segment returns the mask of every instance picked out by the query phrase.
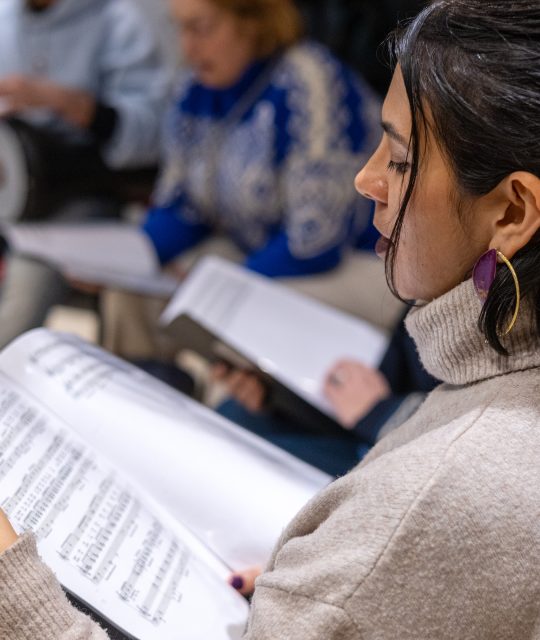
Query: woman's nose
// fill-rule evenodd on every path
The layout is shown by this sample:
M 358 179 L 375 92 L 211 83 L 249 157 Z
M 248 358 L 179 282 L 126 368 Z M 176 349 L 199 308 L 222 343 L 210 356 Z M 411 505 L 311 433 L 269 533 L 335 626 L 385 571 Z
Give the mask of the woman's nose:
M 388 192 L 387 174 L 385 170 L 385 157 L 384 138 L 378 147 L 369 159 L 364 167 L 360 170 L 355 179 L 355 187 L 359 194 L 369 199 L 387 205 Z
M 370 167 L 370 161 L 368 163 L 357 175 L 355 179 L 355 187 L 359 194 L 369 199 L 382 204 L 387 204 L 388 188 L 386 178 L 373 171 Z

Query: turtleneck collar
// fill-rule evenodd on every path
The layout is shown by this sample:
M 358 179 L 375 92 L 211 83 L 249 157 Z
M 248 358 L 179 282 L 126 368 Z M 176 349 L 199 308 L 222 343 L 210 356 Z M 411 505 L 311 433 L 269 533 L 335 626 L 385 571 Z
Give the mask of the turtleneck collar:
M 540 341 L 532 315 L 523 304 L 516 326 L 503 342 L 510 355 L 506 357 L 500 355 L 491 348 L 477 326 L 482 304 L 475 292 L 472 280 L 468 280 L 446 294 L 424 306 L 413 308 L 409 313 L 406 320 L 407 329 L 417 346 L 422 363 L 428 372 L 441 381 L 455 385 L 469 384 L 500 375 L 536 367 L 540 367 Z

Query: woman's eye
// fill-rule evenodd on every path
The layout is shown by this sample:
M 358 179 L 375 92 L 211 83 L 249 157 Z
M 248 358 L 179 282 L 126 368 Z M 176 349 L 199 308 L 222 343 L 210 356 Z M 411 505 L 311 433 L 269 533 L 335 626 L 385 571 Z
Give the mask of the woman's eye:
M 407 173 L 410 168 L 410 163 L 406 162 L 395 162 L 391 160 L 388 164 L 388 170 L 394 171 L 399 174 L 403 175 Z

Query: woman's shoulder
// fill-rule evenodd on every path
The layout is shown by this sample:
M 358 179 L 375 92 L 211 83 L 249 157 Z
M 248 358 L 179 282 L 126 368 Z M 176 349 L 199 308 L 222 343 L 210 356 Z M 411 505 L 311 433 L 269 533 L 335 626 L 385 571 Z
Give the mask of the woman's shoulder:
M 509 424 L 521 429 L 535 425 L 540 415 L 540 370 L 533 368 L 492 377 L 472 384 L 464 385 L 441 384 L 432 391 L 418 410 L 409 420 L 382 440 L 378 444 L 365 459 L 364 464 L 386 453 L 406 445 L 421 450 L 433 440 L 441 447 L 453 443 L 457 446 L 468 446 L 469 438 L 475 435 L 482 434 L 487 437 L 508 429 Z M 533 430 L 530 435 L 540 437 L 540 430 Z
M 271 572 L 260 579 L 261 586 L 283 590 L 317 600 L 329 600 L 351 612 L 366 611 L 366 603 L 388 598 L 389 613 L 396 614 L 395 603 L 411 594 L 410 604 L 413 608 L 422 604 L 421 591 L 456 588 L 447 594 L 451 601 L 481 571 L 500 571 L 500 596 L 513 580 L 518 590 L 526 591 L 528 585 L 517 574 L 523 557 L 532 563 L 540 553 L 540 541 L 537 536 L 537 506 L 540 502 L 540 468 L 537 463 L 537 453 L 540 447 L 539 410 L 540 400 L 525 410 L 519 408 L 520 400 L 509 406 L 509 394 L 497 394 L 495 383 L 490 390 L 475 390 L 481 398 L 475 403 L 460 402 L 459 394 L 448 400 L 443 396 L 450 391 L 441 386 L 431 397 L 439 406 L 437 416 L 429 405 L 414 415 L 410 438 L 395 439 L 393 445 L 378 451 L 346 476 L 333 483 L 310 503 L 287 529 L 270 565 Z M 492 545 L 494 539 L 504 557 L 513 559 L 503 567 L 497 565 Z M 530 373 L 522 378 L 523 394 L 539 388 Z M 451 585 L 442 579 L 445 566 L 452 569 L 454 581 Z M 414 588 L 401 593 L 394 592 L 394 586 L 411 582 Z M 448 635 L 432 633 L 422 637 L 453 637 L 448 628 Z M 516 534 L 527 544 L 516 546 Z M 411 611 L 412 621 L 417 612 Z
M 317 108 L 320 112 L 341 122 L 336 110 L 344 109 L 356 120 L 362 117 L 370 124 L 370 129 L 377 131 L 376 138 L 379 134 L 378 124 L 380 109 L 380 101 L 374 92 L 358 74 L 340 60 L 326 46 L 309 40 L 305 40 L 289 48 L 282 56 L 274 71 L 272 82 L 273 89 L 281 91 L 283 96 L 289 96 L 288 103 L 300 110 Z
M 276 81 L 283 86 L 298 84 L 300 82 L 317 82 L 335 83 L 340 80 L 349 84 L 358 83 L 359 80 L 352 70 L 337 58 L 325 45 L 309 40 L 303 40 L 284 51 L 281 55 L 274 74 Z
M 370 486 L 380 486 L 383 496 L 392 496 L 404 510 L 404 523 L 418 519 L 435 524 L 437 520 L 444 519 L 449 527 L 459 527 L 464 516 L 471 520 L 471 544 L 480 543 L 483 538 L 482 527 L 487 523 L 496 528 L 502 523 L 508 525 L 520 512 L 527 513 L 540 502 L 540 470 L 537 453 L 540 448 L 540 371 L 535 368 L 485 380 L 476 384 L 460 387 L 442 385 L 432 392 L 412 418 L 381 441 L 358 468 L 356 481 L 360 487 L 370 477 Z M 355 491 L 353 501 L 361 499 Z

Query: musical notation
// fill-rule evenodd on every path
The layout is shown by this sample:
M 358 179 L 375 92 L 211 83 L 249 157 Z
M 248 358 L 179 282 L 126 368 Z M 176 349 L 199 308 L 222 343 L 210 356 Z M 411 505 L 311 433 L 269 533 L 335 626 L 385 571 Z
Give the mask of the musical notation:
M 155 613 L 152 617 L 152 621 L 156 624 L 162 621 L 169 607 L 175 598 L 175 594 L 179 591 L 180 582 L 186 575 L 186 570 L 190 555 L 184 548 L 181 553 L 171 579 L 165 592 L 160 601 Z M 180 600 L 182 596 L 180 593 Z
M 231 639 L 229 620 L 239 630 L 245 621 L 246 607 L 225 581 L 227 569 L 191 530 L 191 513 L 184 520 L 169 504 L 178 482 L 156 484 L 149 465 L 157 465 L 160 458 L 149 451 L 155 438 L 153 421 L 144 417 L 150 414 L 158 416 L 167 428 L 179 408 L 187 412 L 188 404 L 177 402 L 170 391 L 123 363 L 71 337 L 35 331 L 4 352 L 0 368 L 0 502 L 20 534 L 29 528 L 36 534 L 39 552 L 64 587 L 129 635 L 146 640 L 173 640 L 178 637 Z M 141 443 L 142 429 L 149 431 Z M 142 409 L 133 415 L 138 401 Z
M 182 600 L 181 584 L 186 575 L 191 554 L 181 543 L 165 530 L 159 521 L 144 510 L 136 496 L 119 482 L 114 471 L 102 469 L 92 452 L 70 435 L 68 431 L 43 412 L 38 411 L 22 394 L 11 392 L 0 397 L 0 479 L 9 478 L 13 488 L 2 502 L 2 507 L 21 528 L 34 530 L 39 540 L 57 539 L 56 552 L 61 559 L 78 570 L 81 575 L 95 587 L 111 583 L 119 599 L 131 607 L 153 625 L 158 626 L 162 623 L 171 604 Z
M 86 398 L 90 397 L 118 373 L 129 368 L 118 360 L 100 353 L 100 357 L 96 357 L 92 345 L 85 345 L 85 352 L 64 340 L 53 340 L 51 343 L 34 352 L 31 358 L 32 364 L 49 377 L 57 379 L 69 396 L 75 399 Z

